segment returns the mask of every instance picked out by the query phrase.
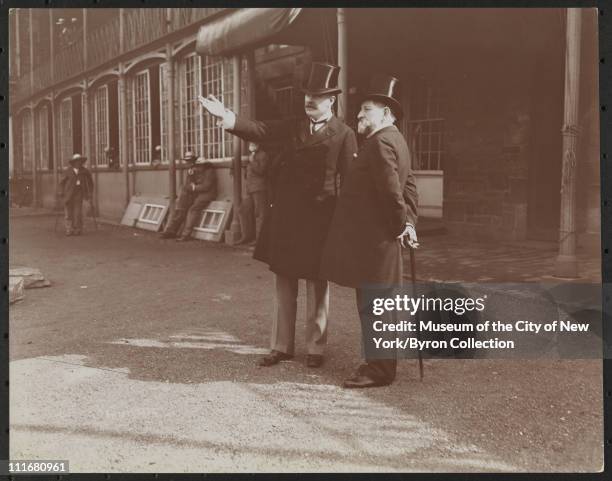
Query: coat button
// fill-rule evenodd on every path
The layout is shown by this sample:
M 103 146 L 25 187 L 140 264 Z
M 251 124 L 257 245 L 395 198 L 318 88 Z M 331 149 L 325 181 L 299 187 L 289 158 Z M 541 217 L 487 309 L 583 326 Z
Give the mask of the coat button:
M 357 152 L 356 154 L 355 152 L 353 155 L 354 158 L 357 158 L 358 156 Z
M 274 204 L 272 203 L 268 206 L 271 208 L 272 208 Z

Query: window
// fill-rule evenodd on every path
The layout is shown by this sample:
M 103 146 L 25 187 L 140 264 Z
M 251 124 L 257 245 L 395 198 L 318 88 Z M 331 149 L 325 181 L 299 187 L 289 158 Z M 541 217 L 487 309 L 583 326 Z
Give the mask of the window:
M 38 109 L 35 127 L 35 148 L 36 152 L 35 156 L 37 163 L 37 168 L 42 169 L 42 168 L 46 169 L 50 166 L 49 151 L 49 142 L 48 119 L 48 110 L 47 106 L 43 106 L 42 108 Z
M 445 119 L 443 115 L 443 107 L 444 101 L 440 93 L 440 89 L 432 82 L 427 82 L 423 79 L 419 79 L 412 85 L 410 102 L 407 117 L 403 123 L 403 131 L 410 144 L 413 154 L 413 169 L 418 170 L 442 170 L 445 153 Z
M 204 114 L 197 100 L 198 95 L 213 95 L 220 99 L 226 106 L 232 106 L 233 98 L 233 73 L 231 59 L 212 59 L 208 57 L 201 57 L 194 54 L 184 58 L 180 65 L 181 147 L 181 153 L 188 151 L 211 160 L 232 158 L 232 136 L 216 125 L 216 121 L 210 116 Z
M 151 148 L 151 126 L 150 113 L 149 90 L 149 71 L 146 70 L 137 74 L 133 79 L 133 109 L 134 157 L 136 165 L 145 165 L 150 163 Z
M 225 214 L 225 211 L 221 210 L 210 209 L 206 209 L 203 213 L 202 217 L 198 226 L 195 228 L 196 230 L 208 233 L 219 233 L 222 225 Z
M 181 66 L 181 135 L 182 139 L 181 158 L 187 150 L 192 152 L 196 155 L 201 155 L 201 128 L 200 123 L 202 116 L 197 100 L 197 96 L 201 94 L 200 85 L 200 57 L 194 54 L 185 58 Z
M 294 111 L 294 105 L 295 99 L 294 94 L 295 90 L 293 86 L 286 86 L 275 89 L 275 102 L 278 109 L 279 113 L 282 118 L 291 117 Z
M 32 114 L 30 110 L 28 110 L 23 113 L 21 126 L 22 132 L 22 166 L 23 172 L 31 172 L 33 167 L 33 144 L 32 119 Z
M 168 129 L 167 125 L 168 111 L 167 113 L 168 105 L 168 96 L 167 73 L 168 65 L 164 63 L 160 65 L 159 72 L 160 98 L 160 141 L 162 150 L 161 153 L 161 159 L 162 163 L 169 163 L 168 146 Z
M 99 166 L 106 166 L 108 163 L 105 150 L 109 145 L 109 123 L 108 118 L 109 108 L 108 87 L 105 85 L 95 90 L 94 101 L 94 148 L 95 164 Z
M 151 204 L 148 203 L 144 205 L 139 218 L 138 221 L 153 224 L 159 224 L 163 218 L 162 215 L 165 214 L 166 206 L 163 205 Z
M 63 167 L 67 165 L 67 161 L 73 154 L 72 118 L 72 98 L 67 98 L 61 101 L 59 115 L 60 113 L 59 130 L 60 152 L 60 161 L 58 164 Z

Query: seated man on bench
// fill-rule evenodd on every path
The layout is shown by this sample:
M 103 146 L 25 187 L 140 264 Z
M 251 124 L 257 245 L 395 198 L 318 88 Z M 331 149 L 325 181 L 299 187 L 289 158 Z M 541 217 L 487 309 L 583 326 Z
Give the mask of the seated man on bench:
M 202 157 L 196 158 L 191 152 L 186 152 L 184 160 L 190 163 L 186 178 L 164 231 L 160 237 L 164 239 L 175 238 L 184 221 L 184 226 L 176 241 L 182 241 L 191 240 L 191 234 L 198 221 L 203 210 L 216 198 L 217 192 L 216 174 L 213 164 Z

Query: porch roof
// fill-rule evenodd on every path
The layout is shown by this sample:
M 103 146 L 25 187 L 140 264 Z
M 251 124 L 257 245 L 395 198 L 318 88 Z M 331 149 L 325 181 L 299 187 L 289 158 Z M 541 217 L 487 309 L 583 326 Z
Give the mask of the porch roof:
M 299 8 L 245 8 L 235 10 L 213 22 L 201 27 L 197 35 L 196 51 L 202 55 L 217 55 L 226 54 L 243 49 L 248 46 L 252 46 L 263 43 L 282 31 L 295 22 L 303 9 Z
M 335 15 L 336 9 L 330 8 L 242 8 L 233 10 L 200 28 L 197 35 L 196 50 L 198 54 L 211 56 L 220 55 L 229 55 L 271 44 L 305 45 L 322 54 L 329 60 L 333 57 L 332 53 L 336 40 L 336 20 Z

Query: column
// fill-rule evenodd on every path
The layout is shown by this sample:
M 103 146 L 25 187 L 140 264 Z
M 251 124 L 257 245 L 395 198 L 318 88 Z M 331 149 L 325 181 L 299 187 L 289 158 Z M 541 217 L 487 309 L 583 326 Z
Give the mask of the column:
M 29 67 L 30 85 L 30 94 L 34 93 L 34 76 L 33 71 L 34 67 L 33 24 L 33 9 L 29 9 L 29 53 L 30 63 Z M 36 157 L 36 150 L 33 144 L 32 147 L 32 181 L 33 207 L 39 207 L 39 199 L 37 169 L 38 160 Z M 37 142 L 38 139 L 35 138 L 35 112 L 33 106 L 30 106 L 31 132 L 33 142 Z
M 83 41 L 83 51 L 82 49 L 83 57 L 83 68 L 85 72 L 88 67 L 87 37 L 88 27 L 87 9 L 85 8 L 82 9 L 83 23 L 82 35 Z
M 52 126 L 51 133 L 52 131 L 53 157 L 53 162 L 54 184 L 56 188 L 56 193 L 59 182 L 59 170 L 61 165 L 61 161 L 59 152 L 58 127 L 59 123 L 58 123 L 56 118 L 55 99 L 55 92 L 51 91 L 51 108 Z
M 337 8 L 337 15 L 338 47 L 338 64 L 341 68 L 339 74 L 339 87 L 343 90 L 338 96 L 337 114 L 340 119 L 344 119 L 347 114 L 348 86 L 348 77 L 347 73 L 348 61 L 347 35 L 346 24 L 346 12 L 344 8 Z
M 579 8 L 567 8 L 565 84 L 564 111 L 564 120 L 562 129 L 563 141 L 560 219 L 560 231 L 559 252 L 556 260 L 555 271 L 555 276 L 572 278 L 578 276 L 578 265 L 576 255 L 576 153 L 578 130 L 578 113 L 580 60 L 581 12 Z
M 175 133 L 175 111 L 174 107 L 175 79 L 175 62 L 172 53 L 172 44 L 168 43 L 166 47 L 167 77 L 167 110 L 166 114 L 167 124 L 167 154 L 169 158 L 169 186 L 170 210 L 174 207 L 176 196 L 176 165 L 174 139 Z
M 130 201 L 130 190 L 129 167 L 128 151 L 127 144 L 128 140 L 127 123 L 128 108 L 127 103 L 127 81 L 123 64 L 120 67 L 120 74 L 118 82 L 119 98 L 119 105 L 121 124 L 121 135 L 120 158 L 123 163 L 123 167 L 125 186 L 125 192 L 126 198 L 125 202 L 126 208 Z
M 233 176 L 233 211 L 232 220 L 230 228 L 226 233 L 226 243 L 233 244 L 239 240 L 241 232 L 239 220 L 239 212 L 241 204 L 241 141 L 239 137 L 233 135 L 233 158 L 231 171 Z M 236 55 L 232 58 L 233 78 L 233 108 L 234 112 L 239 113 L 241 104 L 241 63 L 240 55 Z
M 84 154 L 88 159 L 94 174 L 94 191 L 92 197 L 92 201 L 94 205 L 94 209 L 97 213 L 99 208 L 98 201 L 98 174 L 97 159 L 93 158 L 92 152 L 93 153 L 91 133 L 90 117 L 89 86 L 87 80 L 85 80 L 85 85 L 83 93 L 83 119 L 82 123 L 84 131 Z M 95 166 L 94 164 L 94 159 L 96 162 Z
M 55 37 L 54 32 L 55 28 L 53 18 L 53 9 L 49 7 L 48 12 L 49 19 L 50 45 L 50 59 L 54 59 L 55 52 L 54 37 Z M 55 62 L 51 61 L 50 63 L 51 77 L 52 84 L 54 84 L 55 78 L 54 72 Z M 54 161 L 55 163 L 55 158 Z

